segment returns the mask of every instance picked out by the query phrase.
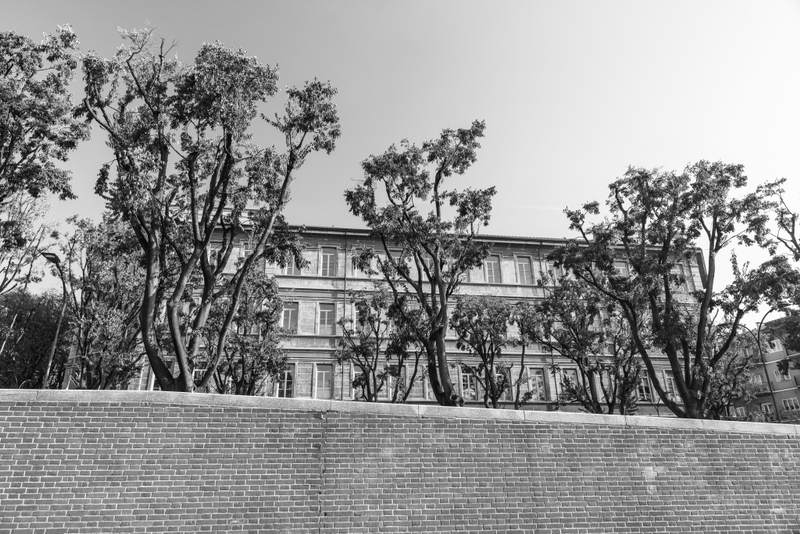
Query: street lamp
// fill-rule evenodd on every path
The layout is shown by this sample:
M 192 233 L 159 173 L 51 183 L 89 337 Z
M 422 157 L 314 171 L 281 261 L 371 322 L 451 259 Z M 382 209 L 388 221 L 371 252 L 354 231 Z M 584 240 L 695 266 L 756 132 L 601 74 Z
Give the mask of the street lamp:
M 61 266 L 61 260 L 57 254 L 50 252 L 40 252 L 40 255 L 55 266 L 58 271 L 62 284 L 62 304 L 53 340 L 52 341 L 44 374 L 42 382 L 41 389 L 48 389 L 49 378 L 59 336 L 67 305 L 67 291 L 66 284 Z

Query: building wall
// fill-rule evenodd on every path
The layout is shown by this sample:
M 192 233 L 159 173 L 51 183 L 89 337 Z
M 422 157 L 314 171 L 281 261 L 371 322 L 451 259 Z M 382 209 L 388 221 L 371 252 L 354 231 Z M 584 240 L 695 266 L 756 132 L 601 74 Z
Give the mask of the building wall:
M 382 249 L 379 243 L 370 239 L 367 231 L 333 229 L 307 229 L 302 235 L 303 255 L 310 265 L 299 274 L 287 274 L 287 270 L 273 265 L 266 265 L 267 272 L 277 277 L 283 302 L 298 303 L 297 333 L 289 336 L 285 344 L 290 362 L 332 362 L 341 328 L 337 327 L 333 333 L 321 333 L 319 323 L 320 303 L 336 304 L 336 318 L 353 317 L 353 308 L 347 295 L 354 291 L 369 291 L 374 289 L 376 280 L 353 268 L 352 259 L 356 250 L 370 246 L 380 253 Z M 554 273 L 555 268 L 545 257 L 562 243 L 557 240 L 508 237 L 486 238 L 492 242 L 491 255 L 499 258 L 501 278 L 499 283 L 488 283 L 485 266 L 472 270 L 459 289 L 457 295 L 486 295 L 503 297 L 512 302 L 536 300 L 545 297 L 547 290 L 541 283 L 543 276 Z M 560 386 L 558 377 L 551 372 L 554 363 L 565 370 L 576 367 L 571 362 L 561 359 L 537 347 L 526 347 L 526 367 L 543 371 L 546 379 L 546 399 L 530 401 L 528 408 L 547 410 L 556 408 Z M 469 356 L 457 349 L 455 333 L 448 331 L 448 356 L 453 365 L 454 381 L 460 393 L 466 397 L 461 387 L 462 379 L 459 361 L 470 361 Z M 659 405 L 655 391 L 651 391 L 650 400 L 640 399 L 640 413 L 669 415 L 670 411 Z M 687 279 L 687 292 L 702 287 L 702 280 L 696 264 L 687 262 L 683 273 Z M 336 250 L 336 276 L 323 276 L 322 252 L 325 248 Z M 519 259 L 530 260 L 534 278 L 528 283 L 523 283 L 518 267 Z M 515 365 L 511 372 L 519 371 L 520 351 L 519 347 L 510 347 L 504 353 L 505 362 Z M 422 372 L 421 378 L 425 383 L 420 396 L 409 400 L 413 402 L 434 402 L 433 396 L 427 393 L 427 380 Z M 338 399 L 353 397 L 352 388 L 347 383 Z M 669 364 L 656 358 L 656 365 L 662 376 Z M 482 394 L 466 400 L 467 404 L 482 405 Z M 295 396 L 312 396 L 300 393 L 312 390 L 308 387 L 297 388 Z M 578 410 L 578 405 L 565 405 L 559 409 Z M 274 394 L 275 387 L 267 387 L 267 394 Z M 309 374 L 297 379 L 309 380 Z
M 795 425 L 786 425 L 476 409 L 152 392 L 48 391 L 0 390 L 0 533 L 63 532 L 295 532 L 299 533 L 448 532 L 628 533 L 649 532 L 796 532 L 800 520 L 800 435 Z
M 292 397 L 320 398 L 319 391 L 328 391 L 314 387 L 317 379 L 316 364 L 334 365 L 335 387 L 330 398 L 339 400 L 352 399 L 354 395 L 351 380 L 354 370 L 335 364 L 335 353 L 342 330 L 338 325 L 330 332 L 323 332 L 320 323 L 320 306 L 334 305 L 336 319 L 355 316 L 349 294 L 374 290 L 376 279 L 354 268 L 352 261 L 356 250 L 367 246 L 382 252 L 381 244 L 371 239 L 368 231 L 338 228 L 307 228 L 301 235 L 304 258 L 309 264 L 301 273 L 293 273 L 274 265 L 264 265 L 266 272 L 277 278 L 281 297 L 285 303 L 297 304 L 298 314 L 295 325 L 283 325 L 296 331 L 284 341 L 294 383 Z M 499 258 L 501 279 L 498 283 L 487 283 L 486 266 L 471 270 L 460 286 L 456 295 L 482 295 L 503 297 L 512 302 L 533 301 L 543 298 L 548 290 L 542 286 L 542 277 L 555 275 L 556 268 L 545 258 L 564 241 L 538 238 L 493 236 L 485 238 L 491 243 L 491 256 Z M 526 347 L 525 367 L 543 372 L 545 379 L 545 399 L 529 401 L 525 408 L 544 410 L 580 410 L 577 404 L 559 403 L 560 379 L 552 370 L 554 364 L 565 371 L 576 368 L 574 364 L 545 351 L 539 346 Z M 451 372 L 455 386 L 468 405 L 482 405 L 482 393 L 470 400 L 462 387 L 464 376 L 457 362 L 478 363 L 456 347 L 456 335 L 448 330 L 448 360 L 453 364 Z M 643 396 L 639 398 L 639 414 L 672 415 L 661 404 L 648 379 L 642 387 L 650 390 L 649 400 Z M 408 401 L 417 403 L 434 403 L 435 399 L 429 389 L 423 362 L 418 374 L 421 383 Z M 696 262 L 685 262 L 682 273 L 687 279 L 685 290 L 692 291 L 702 287 L 703 282 Z M 509 347 L 504 352 L 504 362 L 513 365 L 511 370 L 514 375 L 519 371 L 520 347 Z M 335 276 L 325 276 L 323 250 L 335 250 L 336 270 Z M 530 260 L 533 277 L 528 283 L 523 281 L 518 266 L 521 259 Z M 141 376 L 132 387 L 141 389 L 142 383 L 153 387 L 155 382 L 149 369 L 146 365 Z M 667 361 L 655 355 L 654 360 L 662 382 L 669 366 Z M 278 389 L 275 383 L 266 383 L 263 394 L 269 396 L 278 395 Z M 624 271 L 627 267 L 622 264 L 617 267 Z
M 750 371 L 753 384 L 753 398 L 747 402 L 739 404 L 739 414 L 746 417 L 774 421 L 800 423 L 800 354 L 789 354 L 779 339 L 772 340 L 764 354 L 764 363 L 758 363 Z M 781 373 L 778 363 L 788 358 L 791 360 L 787 374 Z

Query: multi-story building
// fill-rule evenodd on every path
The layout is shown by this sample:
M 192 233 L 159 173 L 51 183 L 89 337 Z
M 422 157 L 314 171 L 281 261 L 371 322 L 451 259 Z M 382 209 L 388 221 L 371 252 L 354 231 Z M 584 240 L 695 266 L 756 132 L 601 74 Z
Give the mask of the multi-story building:
M 356 371 L 350 363 L 337 364 L 335 354 L 342 331 L 338 320 L 353 316 L 352 292 L 375 290 L 375 279 L 354 268 L 352 258 L 355 250 L 368 246 L 380 247 L 371 239 L 369 231 L 361 229 L 306 227 L 303 232 L 304 257 L 309 265 L 301 271 L 292 266 L 282 269 L 269 264 L 265 269 L 276 276 L 284 304 L 283 325 L 288 333 L 285 344 L 289 364 L 286 372 L 274 383 L 267 386 L 265 395 L 327 399 L 354 399 L 352 384 Z M 473 269 L 459 288 L 459 295 L 489 295 L 503 297 L 515 302 L 543 299 L 548 288 L 542 286 L 543 273 L 553 274 L 554 266 L 545 258 L 553 249 L 563 244 L 563 240 L 508 236 L 482 236 L 491 246 L 491 253 L 481 268 Z M 534 409 L 576 408 L 559 402 L 560 376 L 577 375 L 575 365 L 544 350 L 528 347 L 525 359 L 526 388 L 533 394 L 527 407 Z M 469 360 L 469 356 L 456 348 L 456 335 L 448 331 L 448 353 L 453 381 L 467 404 L 481 404 L 483 397 L 473 377 L 461 369 L 460 362 Z M 670 414 L 658 401 L 648 379 L 643 377 L 639 387 L 639 413 Z M 408 401 L 418 403 L 435 402 L 424 371 L 411 389 Z M 697 262 L 687 262 L 681 266 L 686 279 L 685 291 L 692 291 L 702 286 L 703 280 Z M 667 392 L 676 390 L 666 358 L 658 369 Z M 510 346 L 502 356 L 519 370 L 520 353 Z
M 768 342 L 760 357 L 755 358 L 756 362 L 750 369 L 750 376 L 752 397 L 745 402 L 739 402 L 735 408 L 737 418 L 750 419 L 757 419 L 769 421 L 800 423 L 800 353 L 788 350 L 781 340 L 782 325 L 783 321 L 779 319 L 766 325 L 768 330 L 776 334 Z

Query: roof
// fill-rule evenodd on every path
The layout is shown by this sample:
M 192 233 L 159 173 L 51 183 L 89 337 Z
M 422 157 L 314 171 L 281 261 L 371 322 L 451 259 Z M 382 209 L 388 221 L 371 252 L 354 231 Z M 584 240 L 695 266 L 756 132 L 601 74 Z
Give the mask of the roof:
M 479 234 L 478 237 L 481 241 L 488 241 L 494 243 L 525 244 L 534 245 L 550 244 L 555 245 L 560 245 L 565 243 L 571 239 L 566 237 L 560 238 L 536 237 L 487 234 Z M 367 228 L 353 228 L 330 226 L 311 226 L 293 225 L 289 227 L 294 230 L 299 230 L 304 234 L 331 235 L 342 235 L 363 237 L 367 238 L 372 236 L 371 230 Z

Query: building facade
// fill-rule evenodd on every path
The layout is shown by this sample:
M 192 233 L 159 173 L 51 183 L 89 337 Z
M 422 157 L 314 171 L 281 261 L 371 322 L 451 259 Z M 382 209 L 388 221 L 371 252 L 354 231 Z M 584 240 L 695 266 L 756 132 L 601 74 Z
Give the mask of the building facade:
M 352 383 L 357 371 L 351 363 L 337 364 L 336 353 L 342 332 L 339 319 L 354 317 L 352 293 L 374 291 L 376 279 L 354 268 L 352 259 L 355 251 L 364 247 L 380 248 L 367 230 L 340 228 L 306 227 L 302 232 L 303 255 L 309 266 L 301 271 L 292 266 L 285 268 L 267 264 L 266 271 L 276 277 L 284 304 L 283 327 L 288 333 L 285 342 L 288 364 L 287 371 L 277 380 L 265 386 L 264 394 L 273 396 L 347 400 L 356 398 Z M 555 268 L 546 258 L 563 240 L 505 236 L 483 236 L 491 244 L 491 253 L 482 267 L 472 270 L 458 290 L 458 295 L 487 295 L 503 297 L 513 302 L 532 301 L 543 298 L 548 288 L 542 286 L 544 275 L 553 276 Z M 530 391 L 531 397 L 525 408 L 544 410 L 562 409 L 578 411 L 579 405 L 561 402 L 560 387 L 563 376 L 569 377 L 578 374 L 575 365 L 543 349 L 529 346 L 526 350 L 523 391 Z M 453 382 L 467 405 L 482 405 L 483 395 L 475 379 L 461 368 L 460 362 L 470 363 L 470 356 L 457 349 L 455 332 L 448 331 L 447 348 Z M 643 377 L 638 389 L 639 413 L 669 415 L 669 411 L 661 405 L 647 378 Z M 436 401 L 429 388 L 423 361 L 409 394 L 408 403 L 432 403 Z M 687 261 L 682 267 L 686 280 L 686 292 L 702 287 L 702 277 L 696 263 Z M 521 353 L 512 346 L 502 355 L 515 374 L 519 371 Z M 665 358 L 657 370 L 667 391 L 676 389 Z M 511 394 L 505 400 L 505 406 L 513 407 Z M 390 388 L 385 388 L 385 397 L 388 402 Z M 410 369 L 400 375 L 410 376 Z
M 735 416 L 740 419 L 753 419 L 773 422 L 800 423 L 800 353 L 787 349 L 778 335 L 768 342 L 762 354 L 763 358 L 755 358 L 756 362 L 750 369 L 750 377 L 752 398 L 737 404 Z M 772 322 L 770 326 L 780 328 L 779 322 Z

